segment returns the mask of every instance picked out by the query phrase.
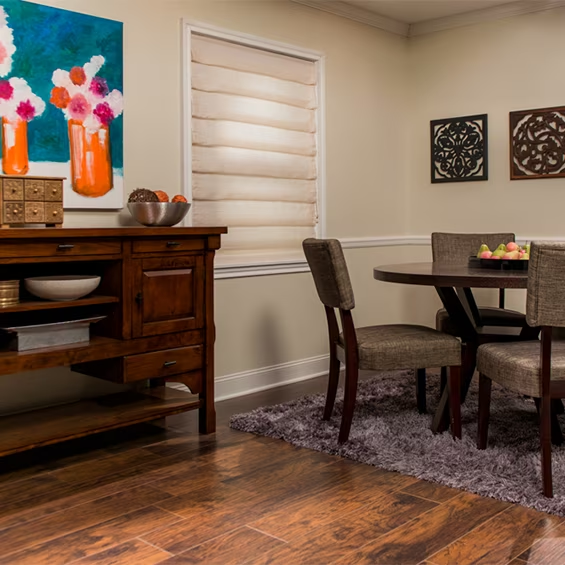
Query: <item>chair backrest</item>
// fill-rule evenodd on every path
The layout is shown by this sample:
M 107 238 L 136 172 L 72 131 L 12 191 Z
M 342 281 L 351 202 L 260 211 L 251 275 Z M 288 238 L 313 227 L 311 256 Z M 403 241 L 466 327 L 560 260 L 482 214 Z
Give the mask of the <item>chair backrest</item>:
M 530 250 L 530 256 L 528 276 L 526 318 L 529 325 L 535 327 L 540 326 L 565 327 L 565 243 L 558 243 L 532 242 Z
M 486 244 L 492 252 L 502 243 L 506 244 L 515 241 L 515 234 L 511 233 L 479 233 L 475 234 L 467 233 L 446 233 L 436 232 L 432 234 L 432 256 L 434 262 L 453 263 L 458 263 L 462 264 L 467 263 L 469 256 L 476 256 L 481 245 Z
M 355 305 L 353 291 L 344 255 L 340 242 L 334 239 L 320 239 L 310 238 L 303 241 L 303 249 L 312 273 L 317 291 L 321 302 L 326 306 L 343 310 L 352 310 Z

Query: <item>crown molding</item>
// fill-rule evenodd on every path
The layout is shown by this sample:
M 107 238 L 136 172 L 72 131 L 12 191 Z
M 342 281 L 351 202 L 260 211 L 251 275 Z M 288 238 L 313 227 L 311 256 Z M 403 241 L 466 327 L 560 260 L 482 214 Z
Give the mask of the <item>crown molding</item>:
M 316 0 L 290 0 L 293 2 L 366 24 L 373 27 L 405 37 L 415 37 L 455 28 L 537 12 L 565 7 L 565 0 L 520 0 L 501 5 L 426 21 L 410 25 L 340 1 Z
M 409 37 L 409 24 L 404 23 L 346 3 L 338 1 L 310 0 L 291 0 L 291 1 L 352 20 L 389 32 L 405 37 Z
M 409 28 L 408 37 L 414 37 L 446 30 L 480 23 L 488 21 L 496 20 L 563 7 L 565 7 L 565 0 L 522 0 L 518 1 L 455 15 L 435 19 L 413 24 Z

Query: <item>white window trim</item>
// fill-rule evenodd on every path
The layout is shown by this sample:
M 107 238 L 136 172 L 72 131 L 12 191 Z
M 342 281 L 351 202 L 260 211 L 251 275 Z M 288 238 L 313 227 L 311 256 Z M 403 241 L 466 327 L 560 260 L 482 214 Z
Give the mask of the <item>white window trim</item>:
M 182 174 L 183 194 L 192 203 L 192 124 L 191 91 L 191 33 L 198 33 L 225 40 L 237 41 L 246 45 L 287 55 L 304 58 L 316 63 L 318 76 L 317 89 L 319 105 L 317 111 L 317 159 L 318 177 L 317 181 L 318 191 L 317 197 L 318 223 L 316 230 L 317 237 L 326 237 L 326 153 L 325 134 L 326 126 L 325 103 L 325 54 L 312 50 L 300 49 L 288 44 L 213 26 L 183 19 L 182 71 L 183 75 L 182 95 L 183 101 L 182 114 Z M 305 259 L 303 261 L 215 266 L 215 278 L 220 279 L 306 272 L 310 270 Z M 185 226 L 192 226 L 192 208 L 182 224 Z

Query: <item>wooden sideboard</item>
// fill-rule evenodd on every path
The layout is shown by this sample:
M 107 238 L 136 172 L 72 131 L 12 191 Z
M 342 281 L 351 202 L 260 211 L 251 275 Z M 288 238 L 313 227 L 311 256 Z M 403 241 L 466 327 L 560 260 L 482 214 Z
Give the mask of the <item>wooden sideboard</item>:
M 0 327 L 72 320 L 95 316 L 106 316 L 103 320 L 91 326 L 91 342 L 22 352 L 9 350 L 4 342 L 0 340 L 0 375 L 69 365 L 73 371 L 118 383 L 131 384 L 131 391 L 18 414 L 0 417 L 0 456 L 112 429 L 157 419 L 193 409 L 199 409 L 199 427 L 201 434 L 215 431 L 214 386 L 214 255 L 227 228 L 140 228 L 81 229 L 20 229 L 0 230 L 0 280 L 23 279 L 27 277 L 66 274 L 101 275 L 101 284 L 90 296 L 70 302 L 45 302 L 26 294 L 22 283 L 19 304 L 0 309 Z M 165 386 L 168 381 L 186 384 L 190 392 Z M 44 388 L 50 388 L 47 376 Z

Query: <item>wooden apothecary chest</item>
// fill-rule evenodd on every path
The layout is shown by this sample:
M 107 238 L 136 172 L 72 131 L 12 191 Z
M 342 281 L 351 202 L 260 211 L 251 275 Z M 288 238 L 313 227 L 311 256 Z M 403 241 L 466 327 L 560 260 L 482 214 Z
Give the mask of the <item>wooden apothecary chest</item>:
M 0 175 L 0 224 L 2 228 L 24 224 L 44 224 L 50 227 L 62 227 L 64 217 L 63 208 L 63 185 L 65 178 L 51 177 L 10 176 Z

